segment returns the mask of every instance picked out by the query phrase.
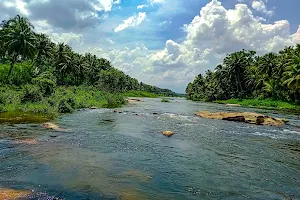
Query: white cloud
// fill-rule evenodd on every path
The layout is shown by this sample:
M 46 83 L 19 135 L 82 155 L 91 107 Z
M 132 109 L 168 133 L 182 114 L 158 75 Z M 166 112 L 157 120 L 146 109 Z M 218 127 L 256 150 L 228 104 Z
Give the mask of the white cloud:
M 154 4 L 163 3 L 166 1 L 164 0 L 148 0 L 150 4 Z
M 265 4 L 262 0 L 254 0 L 252 3 L 252 8 L 259 12 L 261 12 L 269 16 L 272 16 L 273 15 L 273 11 L 272 10 L 268 10 Z
M 46 20 L 38 20 L 36 21 L 32 21 L 32 22 L 35 27 L 35 31 L 39 33 L 43 33 L 49 36 L 54 43 L 64 43 L 70 45 L 79 45 L 83 44 L 83 36 L 82 34 L 78 34 L 71 32 L 61 32 L 60 30 L 56 30 L 49 24 L 48 24 Z
M 132 16 L 127 19 L 123 21 L 123 23 L 118 26 L 118 27 L 114 29 L 114 32 L 119 32 L 130 27 L 134 27 L 139 25 L 145 20 L 147 16 L 145 12 L 140 12 L 136 15 Z
M 171 20 L 167 20 L 165 21 L 164 21 L 160 23 L 159 24 L 160 27 L 166 27 L 170 25 L 171 23 L 172 25 L 172 21 Z
M 111 11 L 113 5 L 116 4 L 120 4 L 121 1 L 119 0 L 93 0 L 92 4 L 95 9 L 95 10 L 99 11 L 103 11 L 104 10 L 106 12 Z
M 165 0 L 148 0 L 148 4 L 149 2 L 148 6 L 147 4 L 138 5 L 137 8 L 137 9 L 141 9 L 156 5 L 157 4 L 161 4 L 165 2 Z
M 0 0 L 0 20 L 4 20 L 7 16 L 12 17 L 18 14 L 24 15 L 30 18 L 30 20 L 47 20 L 47 22 L 55 27 L 63 28 L 68 31 L 81 30 L 88 27 L 94 27 L 102 22 L 106 18 L 108 14 L 112 9 L 114 5 L 120 4 L 120 0 Z
M 21 0 L 11 0 L 7 1 L 8 0 L 2 2 L 5 7 L 10 8 L 14 8 L 19 12 L 24 15 L 28 16 L 30 14 L 27 8 L 26 7 L 27 4 Z
M 115 41 L 110 38 L 107 38 L 106 40 L 108 43 L 112 45 L 115 44 Z
M 273 23 L 265 23 L 255 16 L 246 4 L 238 4 L 232 9 L 225 9 L 218 0 L 213 0 L 202 8 L 199 15 L 195 16 L 192 21 L 184 26 L 186 34 L 185 40 L 179 43 L 171 40 L 167 40 L 164 49 L 152 52 L 145 48 L 139 48 L 120 50 L 114 50 L 106 53 L 116 66 L 132 75 L 152 84 L 158 84 L 161 86 L 167 86 L 178 91 L 183 91 L 189 81 L 193 80 L 194 76 L 207 70 L 215 68 L 216 65 L 222 61 L 226 54 L 244 49 L 255 50 L 260 54 L 272 51 L 275 52 L 287 46 L 294 45 L 300 41 L 300 27 L 297 33 L 293 34 L 290 33 L 290 26 L 289 22 L 285 20 L 277 21 Z
M 137 9 L 142 9 L 150 6 L 148 5 L 142 4 L 144 5 L 139 5 L 138 4 Z

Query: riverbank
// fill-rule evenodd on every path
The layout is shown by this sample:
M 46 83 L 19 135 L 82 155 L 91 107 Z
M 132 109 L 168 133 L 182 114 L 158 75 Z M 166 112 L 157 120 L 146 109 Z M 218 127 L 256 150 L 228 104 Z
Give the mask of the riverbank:
M 39 123 L 54 119 L 62 114 L 71 113 L 76 110 L 86 108 L 116 108 L 120 107 L 128 102 L 125 98 L 132 97 L 140 97 L 157 98 L 162 95 L 143 91 L 131 91 L 124 93 L 105 93 L 100 91 L 94 87 L 75 86 L 69 87 L 62 87 L 62 86 L 55 88 L 52 92 L 45 94 L 40 88 L 33 85 L 27 85 L 22 87 L 6 86 L 0 87 L 0 123 L 27 123 L 34 122 Z
M 142 97 L 153 98 L 157 98 L 161 96 L 163 96 L 158 94 L 157 94 L 144 91 L 129 91 L 121 94 L 125 97 Z
M 25 87 L 20 88 L 18 87 L 12 87 L 8 86 L 0 88 L 0 112 L 26 113 L 45 114 L 51 118 L 58 116 L 60 114 L 67 113 L 71 113 L 76 109 L 96 107 L 99 108 L 115 108 L 120 106 L 126 103 L 123 95 L 119 94 L 108 93 L 104 93 L 92 87 L 58 87 L 50 94 L 46 94 L 41 91 L 34 85 L 28 85 Z
M 230 99 L 228 100 L 220 100 L 212 101 L 215 103 L 224 104 L 239 105 L 245 107 L 261 108 L 266 109 L 284 110 L 289 111 L 295 111 L 300 112 L 300 105 L 296 105 L 291 103 L 275 100 L 267 99 L 262 100 L 256 99 L 240 99 L 242 100 L 236 99 Z

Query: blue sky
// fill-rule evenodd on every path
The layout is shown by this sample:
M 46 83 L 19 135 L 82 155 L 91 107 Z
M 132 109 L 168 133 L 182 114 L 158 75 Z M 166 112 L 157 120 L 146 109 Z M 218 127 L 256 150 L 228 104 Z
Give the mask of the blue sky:
M 196 75 L 214 67 L 221 62 L 225 55 L 243 48 L 255 50 L 260 54 L 272 51 L 276 52 L 282 48 L 300 43 L 300 31 L 298 32 L 300 13 L 298 9 L 300 5 L 300 1 L 296 0 L 168 0 L 49 0 L 0 0 L 0 21 L 19 14 L 29 18 L 35 26 L 36 31 L 46 33 L 56 42 L 63 42 L 67 43 L 80 53 L 91 52 L 100 57 L 104 57 L 112 61 L 115 67 L 144 82 L 162 87 L 166 87 L 178 92 L 183 92 L 188 82 L 193 80 Z

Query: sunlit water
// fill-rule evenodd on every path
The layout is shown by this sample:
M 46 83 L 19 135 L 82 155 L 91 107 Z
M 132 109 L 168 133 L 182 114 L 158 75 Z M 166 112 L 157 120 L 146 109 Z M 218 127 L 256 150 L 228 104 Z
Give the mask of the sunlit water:
M 46 130 L 40 125 L 31 124 L 9 125 L 0 125 L 0 188 L 10 188 L 20 190 L 30 190 L 34 193 L 26 199 L 46 199 L 51 196 L 61 199 L 120 199 L 124 200 L 165 199 L 300 199 L 300 122 L 296 115 L 290 114 L 276 114 L 272 111 L 230 107 L 214 104 L 192 102 L 181 99 L 172 100 L 171 103 L 161 103 L 159 99 L 145 99 L 145 101 L 120 109 L 124 113 L 115 113 L 110 109 L 83 110 L 64 116 L 57 120 L 58 124 L 66 130 L 62 132 Z M 277 117 L 290 119 L 290 124 L 283 127 L 274 127 L 260 126 L 217 120 L 204 119 L 194 116 L 194 113 L 201 110 L 216 111 L 255 111 Z M 36 144 L 14 143 L 15 139 L 36 139 Z M 170 138 L 163 136 L 160 131 L 171 130 L 177 134 Z

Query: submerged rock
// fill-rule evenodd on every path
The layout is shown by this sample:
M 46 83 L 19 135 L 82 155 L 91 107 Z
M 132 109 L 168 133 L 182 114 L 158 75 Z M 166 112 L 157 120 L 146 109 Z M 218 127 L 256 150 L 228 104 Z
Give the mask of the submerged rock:
M 57 125 L 53 123 L 49 122 L 46 123 L 45 124 L 44 122 L 43 127 L 47 129 L 52 129 L 56 131 L 61 131 L 65 130 L 61 128 Z
M 207 111 L 200 111 L 202 112 L 197 112 L 196 115 L 204 118 L 213 119 L 217 119 L 231 121 L 241 122 L 259 125 L 278 126 L 283 126 L 289 121 L 285 119 L 276 118 L 268 116 L 266 116 L 262 114 L 247 112 L 223 112 L 211 113 Z
M 151 175 L 151 174 L 144 172 L 136 170 L 130 170 L 123 172 L 121 175 L 122 178 L 126 178 L 135 179 L 142 182 L 147 182 L 154 178 Z
M 170 137 L 175 134 L 171 131 L 163 131 L 162 134 L 168 137 Z
M 32 192 L 28 190 L 17 190 L 5 188 L 0 188 L 0 199 L 3 200 L 1 199 L 6 200 L 4 199 L 11 200 L 24 199 L 30 195 L 32 194 Z
M 120 110 L 114 110 L 114 113 L 124 113 Z
M 12 143 L 17 144 L 26 144 L 33 145 L 38 144 L 38 141 L 35 139 L 28 138 L 26 139 L 17 139 Z

